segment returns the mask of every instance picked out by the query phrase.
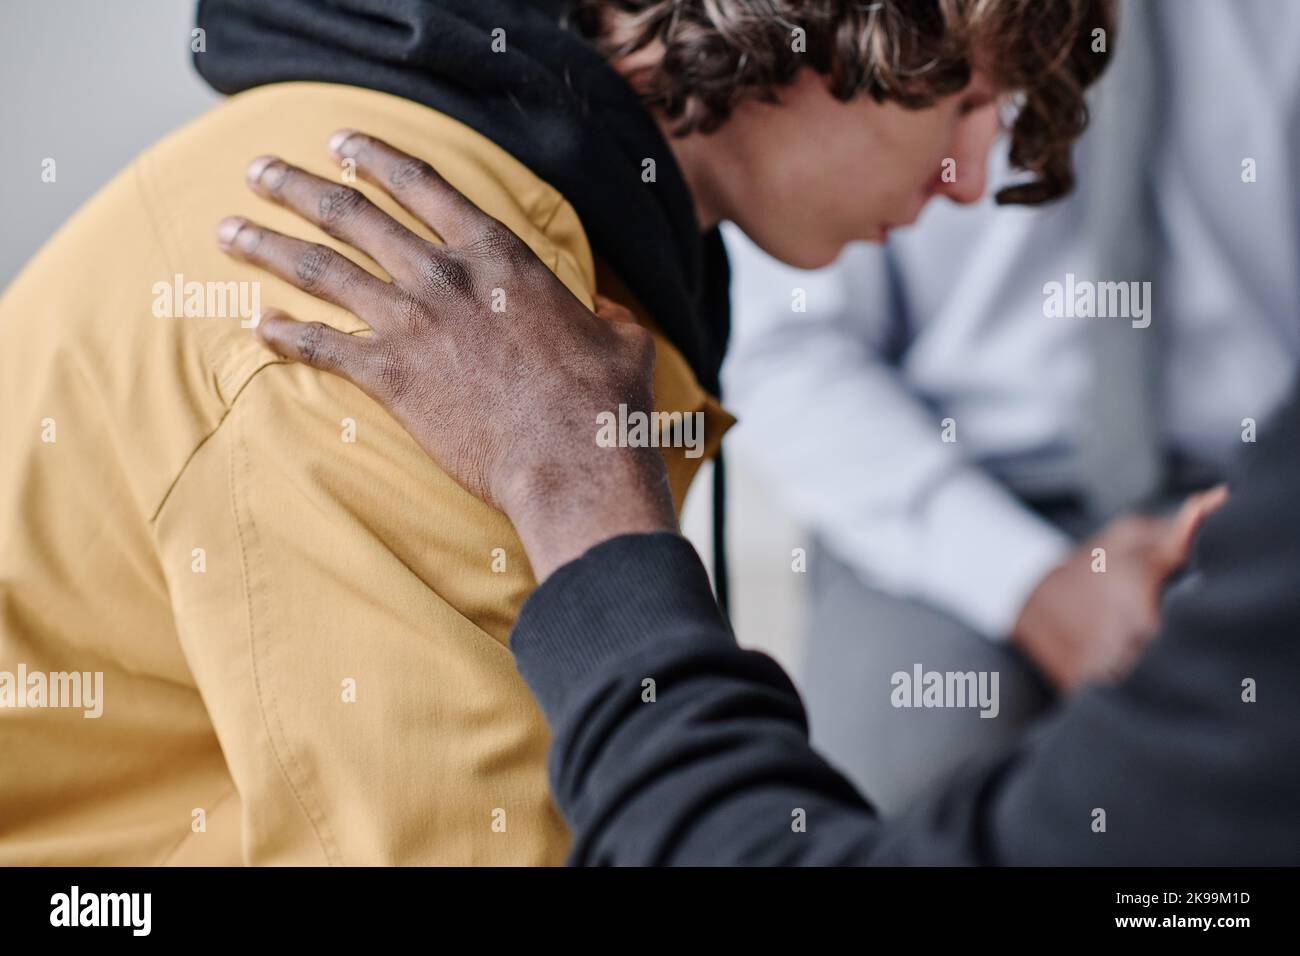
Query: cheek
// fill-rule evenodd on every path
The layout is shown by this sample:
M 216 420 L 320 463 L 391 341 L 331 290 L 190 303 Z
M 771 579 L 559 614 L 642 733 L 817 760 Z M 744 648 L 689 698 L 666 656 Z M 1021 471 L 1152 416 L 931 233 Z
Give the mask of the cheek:
M 936 178 L 946 141 L 936 145 L 935 123 L 918 122 L 920 114 L 871 103 L 833 103 L 804 104 L 807 108 L 778 116 L 791 121 L 776 134 L 769 126 L 764 141 L 749 155 L 761 157 L 738 176 L 739 195 L 751 197 L 740 202 L 736 222 L 768 252 L 789 263 L 809 269 L 833 261 L 848 241 L 873 238 L 880 225 L 904 223 L 914 215 L 926 187 Z
M 831 222 L 853 221 L 859 227 L 864 218 L 876 218 L 875 213 L 887 208 L 911 177 L 914 168 L 899 152 L 880 140 L 859 116 L 856 127 L 841 124 L 838 128 L 827 131 L 816 147 L 817 165 L 812 174 L 812 180 L 821 197 L 821 215 Z
M 828 128 L 806 127 L 780 146 L 767 149 L 761 169 L 761 182 L 755 184 L 758 201 L 787 223 L 807 231 L 821 233 L 837 227 L 837 223 L 861 204 L 862 196 L 871 191 L 872 175 L 871 164 L 862 143 L 844 135 L 842 126 L 838 137 Z
M 828 201 L 833 217 L 855 216 L 859 229 L 864 221 L 871 227 L 884 223 L 895 223 L 907 215 L 935 178 L 947 143 L 931 117 L 925 116 L 923 111 L 907 111 L 891 105 L 872 105 L 855 116 L 856 128 L 843 126 L 828 135 L 822 152 L 834 161 L 833 174 L 827 176 Z
M 897 128 L 892 131 L 890 164 L 896 172 L 895 186 L 900 190 L 900 198 L 912 198 L 918 193 L 926 191 L 938 178 L 945 160 L 957 160 L 952 125 L 949 116 L 937 109 L 918 111 L 899 117 Z

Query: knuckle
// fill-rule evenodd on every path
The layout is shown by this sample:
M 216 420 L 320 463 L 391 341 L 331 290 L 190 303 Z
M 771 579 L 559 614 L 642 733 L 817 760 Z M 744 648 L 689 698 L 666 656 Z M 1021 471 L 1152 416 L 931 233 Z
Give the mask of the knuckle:
M 318 205 L 318 215 L 321 223 L 328 226 L 353 218 L 366 201 L 358 190 L 345 186 L 331 186 L 320 198 Z
M 433 178 L 434 172 L 431 166 L 423 160 L 407 156 L 395 163 L 388 176 L 388 184 L 395 189 L 399 189 L 428 182 Z
M 425 322 L 425 310 L 419 299 L 412 295 L 399 293 L 396 299 L 394 311 L 395 317 L 403 328 L 410 330 L 418 328 Z
M 465 297 L 471 295 L 474 287 L 473 276 L 470 269 L 460 260 L 444 254 L 427 256 L 420 264 L 419 275 L 421 281 L 430 294 L 438 296 L 455 295 Z
M 295 273 L 304 291 L 313 292 L 325 285 L 331 270 L 332 253 L 324 247 L 314 244 L 302 253 L 295 266 Z
M 298 355 L 304 363 L 313 365 L 324 356 L 326 328 L 321 322 L 310 322 L 303 330 L 298 342 Z
M 511 266 L 523 266 L 529 264 L 536 258 L 524 243 L 511 231 L 501 223 L 494 219 L 482 225 L 474 239 L 469 245 L 469 251 L 476 256 L 499 261 Z

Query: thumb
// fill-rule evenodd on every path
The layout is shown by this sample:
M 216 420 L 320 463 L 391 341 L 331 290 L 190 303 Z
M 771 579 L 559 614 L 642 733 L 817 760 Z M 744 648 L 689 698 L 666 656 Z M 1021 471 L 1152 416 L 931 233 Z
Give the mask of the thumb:
M 636 319 L 629 309 L 596 292 L 594 296 L 594 312 L 599 318 L 611 322 L 627 322 L 636 323 Z
M 1168 572 L 1176 570 L 1185 564 L 1198 531 L 1205 520 L 1225 503 L 1228 497 L 1228 485 L 1221 484 L 1205 491 L 1190 495 L 1170 521 L 1159 548 L 1160 560 Z

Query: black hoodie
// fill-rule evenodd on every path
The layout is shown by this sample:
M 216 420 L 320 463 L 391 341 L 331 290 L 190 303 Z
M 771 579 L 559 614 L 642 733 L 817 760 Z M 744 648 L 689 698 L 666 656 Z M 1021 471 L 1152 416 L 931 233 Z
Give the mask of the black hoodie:
M 424 104 L 461 122 L 495 142 L 564 195 L 577 212 L 596 255 L 614 271 L 684 357 L 705 389 L 720 397 L 719 374 L 729 330 L 729 276 L 725 251 L 718 229 L 701 235 L 687 186 L 663 136 L 633 90 L 582 37 L 562 26 L 567 0 L 200 0 L 196 22 L 206 33 L 205 52 L 194 54 L 197 71 L 216 91 L 231 94 L 270 83 L 297 81 L 332 82 L 382 91 Z M 726 607 L 723 474 L 720 454 L 714 472 L 714 551 L 719 603 Z M 646 159 L 654 160 L 654 182 L 642 181 Z M 504 39 L 505 52 L 493 52 L 493 38 Z
M 579 35 L 562 27 L 563 0 L 200 0 L 197 24 L 206 31 L 206 51 L 195 55 L 197 71 L 219 92 L 234 93 L 261 85 L 290 81 L 334 82 L 391 93 L 432 107 L 491 139 L 564 195 L 578 213 L 594 250 L 624 282 L 690 364 L 703 386 L 718 395 L 718 374 L 728 333 L 727 267 L 718 231 L 701 236 L 687 187 L 663 136 L 630 87 Z M 492 53 L 493 30 L 504 30 L 505 53 Z M 655 160 L 655 182 L 642 182 L 643 160 Z

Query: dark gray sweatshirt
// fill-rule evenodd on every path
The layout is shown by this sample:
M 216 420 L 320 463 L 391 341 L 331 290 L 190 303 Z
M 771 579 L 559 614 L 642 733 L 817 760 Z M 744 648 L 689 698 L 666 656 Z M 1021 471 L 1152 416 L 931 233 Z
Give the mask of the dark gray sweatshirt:
M 549 768 L 555 799 L 575 832 L 572 864 L 1205 864 L 1300 864 L 1300 477 L 1300 401 L 1293 399 L 1243 454 L 1228 504 L 1201 530 L 1189 571 L 1165 598 L 1162 632 L 1132 675 L 1117 686 L 1085 690 L 998 757 L 963 768 L 911 811 L 887 821 L 809 746 L 804 708 L 786 674 L 768 656 L 740 648 L 716 609 L 703 567 L 690 544 L 675 534 L 628 535 L 603 543 L 554 573 L 527 601 L 510 639 L 519 666 L 554 732 Z

